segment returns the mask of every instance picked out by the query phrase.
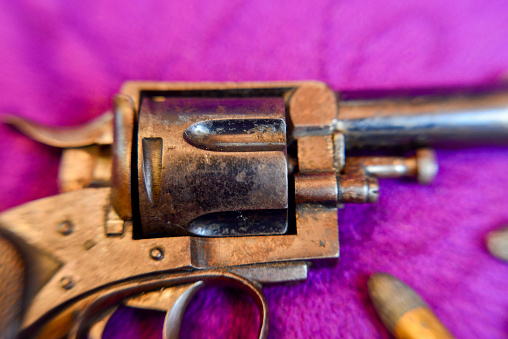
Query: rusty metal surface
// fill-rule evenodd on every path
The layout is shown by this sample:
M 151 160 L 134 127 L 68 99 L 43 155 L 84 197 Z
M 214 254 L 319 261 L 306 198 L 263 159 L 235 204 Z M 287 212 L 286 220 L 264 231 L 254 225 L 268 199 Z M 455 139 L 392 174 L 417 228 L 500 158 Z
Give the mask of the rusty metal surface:
M 129 146 L 137 117 L 134 107 L 140 105 L 121 95 L 115 101 L 115 143 L 112 154 L 113 164 L 112 188 L 92 188 L 76 190 L 27 204 L 4 213 L 0 217 L 2 225 L 13 232 L 38 253 L 49 255 L 61 266 L 33 298 L 24 318 L 23 328 L 27 331 L 44 327 L 44 333 L 60 333 L 57 328 L 66 328 L 76 320 L 71 314 L 89 304 L 88 292 L 93 290 L 96 295 L 107 292 L 111 284 L 117 284 L 127 279 L 184 269 L 209 269 L 220 267 L 255 280 L 269 283 L 301 280 L 307 276 L 307 265 L 304 261 L 314 259 L 337 258 L 339 251 L 337 221 L 337 209 L 327 195 L 326 202 L 311 202 L 313 192 L 302 190 L 300 196 L 310 195 L 305 202 L 300 202 L 293 208 L 294 231 L 283 236 L 266 236 L 205 238 L 192 236 L 169 237 L 133 240 L 133 221 L 129 220 L 129 208 L 122 209 L 118 203 L 130 207 L 124 192 L 130 192 Z M 287 104 L 296 86 L 305 86 L 305 82 L 289 84 L 282 91 L 277 84 L 258 91 L 262 94 L 261 109 L 257 114 L 249 108 L 248 119 L 256 119 L 253 130 L 249 128 L 236 144 L 226 140 L 224 153 L 234 156 L 241 154 L 260 154 L 263 160 L 268 155 L 277 155 L 279 163 L 271 173 L 280 177 L 277 181 L 271 174 L 264 177 L 267 184 L 278 182 L 287 185 L 287 165 L 285 148 L 281 142 L 287 135 L 280 122 L 285 116 L 285 106 L 290 112 L 305 112 L 305 108 Z M 152 190 L 146 202 L 152 204 L 166 200 L 163 187 L 154 187 L 161 175 L 167 175 L 167 164 L 172 165 L 156 150 L 165 142 L 151 141 L 158 136 L 151 135 L 145 145 L 141 139 L 138 159 L 143 163 L 143 156 L 152 158 L 140 171 L 140 179 L 150 178 Z M 231 135 L 237 136 L 238 131 L 227 127 L 211 141 L 203 139 L 196 141 L 195 128 L 185 138 L 184 131 L 197 122 L 188 120 L 178 134 L 180 144 L 205 153 L 221 152 L 209 149 L 209 143 L 221 143 Z M 326 167 L 317 161 L 310 172 L 328 173 L 326 181 L 334 186 L 335 176 L 326 171 L 333 170 L 334 152 L 330 137 L 318 137 L 327 143 Z M 281 191 L 274 190 L 266 193 L 280 197 L 280 207 L 287 208 L 288 202 L 287 188 Z M 249 131 L 263 134 L 260 142 L 256 143 L 251 152 L 247 152 L 255 140 Z M 279 97 L 279 99 L 267 99 L 267 93 Z M 264 204 L 272 209 L 274 204 L 270 200 Z M 217 112 L 217 117 L 225 118 L 224 112 Z M 246 118 L 242 117 L 241 125 L 246 126 Z M 304 124 L 313 124 L 307 117 Z M 87 159 L 73 165 L 86 163 Z M 257 207 L 264 202 L 258 200 Z M 47 327 L 41 326 L 49 320 Z M 296 124 L 291 120 L 292 129 Z
M 59 191 L 65 192 L 82 189 L 88 187 L 107 187 L 111 186 L 112 165 L 111 150 L 111 146 L 97 145 L 92 145 L 78 148 L 68 148 L 63 150 L 60 162 L 58 177 Z
M 338 192 L 336 175 L 334 172 L 330 173 L 326 172 L 308 174 L 299 174 L 295 175 L 295 204 L 310 203 L 321 204 L 331 206 L 336 206 L 338 199 Z
M 260 318 L 260 325 L 257 338 L 266 338 L 268 334 L 269 318 L 267 302 L 259 286 L 251 281 L 231 273 L 213 270 L 204 272 L 177 273 L 168 276 L 164 276 L 148 281 L 138 281 L 131 283 L 124 283 L 112 288 L 107 294 L 94 298 L 81 313 L 75 325 L 71 331 L 69 337 L 77 339 L 87 338 L 91 327 L 104 316 L 110 316 L 110 308 L 115 308 L 118 304 L 133 297 L 137 298 L 146 293 L 162 293 L 164 289 L 176 287 L 181 293 L 177 293 L 175 300 L 170 297 L 168 301 L 169 306 L 163 332 L 163 338 L 167 339 L 178 337 L 181 318 L 189 300 L 201 285 L 200 281 L 206 284 L 219 284 L 239 289 L 252 297 L 258 307 Z M 150 303 L 150 299 L 142 296 L 137 303 Z M 181 290 L 184 285 L 188 285 L 186 289 Z
M 294 262 L 287 262 L 270 264 L 252 265 L 247 265 L 232 267 L 229 272 L 236 274 L 252 281 L 258 282 L 262 284 L 291 283 L 306 280 L 307 280 L 309 264 L 308 262 L 300 262 L 296 261 Z
M 93 173 L 95 158 L 97 151 L 97 146 L 87 146 L 89 147 L 65 149 L 62 153 L 59 169 L 59 188 L 60 192 L 66 192 L 74 190 L 82 189 L 89 186 L 93 179 Z
M 340 203 L 375 203 L 378 201 L 379 191 L 379 184 L 376 178 L 364 175 L 362 170 L 355 170 L 349 170 L 350 174 L 341 176 L 338 180 L 338 195 Z
M 131 98 L 125 95 L 117 95 L 114 99 L 113 105 L 114 119 L 114 135 L 115 141 L 112 147 L 112 197 L 113 207 L 122 218 L 126 220 L 132 219 L 132 202 L 131 193 L 132 187 L 131 178 L 132 154 L 135 124 L 137 118 L 135 105 Z
M 88 123 L 75 127 L 56 128 L 41 125 L 22 118 L 11 116 L 4 117 L 4 122 L 12 125 L 28 136 L 42 143 L 55 147 L 64 148 L 59 168 L 58 183 L 60 192 L 65 192 L 82 189 L 88 187 L 106 187 L 111 185 L 111 144 L 113 144 L 113 116 L 112 112 L 107 112 Z
M 109 111 L 95 119 L 84 125 L 76 127 L 57 128 L 44 126 L 19 117 L 11 116 L 3 117 L 3 121 L 14 126 L 26 135 L 44 144 L 61 148 L 67 148 L 89 146 L 95 144 L 109 145 L 113 143 L 113 116 Z
M 363 203 L 368 202 L 372 203 L 377 201 L 379 193 L 379 186 L 377 178 L 397 178 L 408 177 L 417 179 L 418 183 L 423 184 L 430 184 L 436 176 L 438 170 L 438 166 L 435 153 L 432 149 L 423 148 L 416 150 L 414 155 L 407 157 L 383 156 L 360 156 L 348 157 L 344 167 L 338 179 L 339 185 L 339 201 L 345 203 Z
M 2 254 L 0 257 L 0 291 L 3 291 L 0 295 L 0 332 L 4 337 L 12 338 L 16 336 L 21 325 L 21 320 L 23 312 L 23 292 L 26 281 L 25 263 L 21 254 L 14 244 L 0 234 L 0 247 L 2 250 Z
M 351 147 L 377 148 L 401 141 L 405 145 L 414 141 L 405 131 L 382 130 L 395 114 L 421 119 L 421 112 L 432 112 L 433 123 L 440 113 L 454 112 L 459 117 L 460 110 L 470 112 L 497 107 L 486 126 L 488 132 L 496 131 L 495 139 L 505 132 L 505 126 L 488 127 L 506 122 L 506 95 L 460 98 L 455 105 L 450 100 L 338 102 L 334 93 L 322 82 L 175 83 L 170 82 L 127 82 L 114 100 L 114 143 L 109 146 L 113 132 L 111 125 L 96 123 L 95 132 L 89 126 L 75 134 L 82 137 L 80 148 L 68 141 L 60 169 L 61 190 L 69 192 L 33 202 L 0 214 L 0 226 L 22 242 L 36 263 L 40 279 L 32 289 L 22 326 L 23 333 L 42 337 L 60 336 L 71 330 L 76 339 L 88 333 L 99 338 L 107 322 L 119 304 L 148 308 L 167 308 L 166 337 L 176 334 L 186 304 L 201 281 L 230 282 L 247 288 L 262 310 L 262 320 L 267 316 L 261 283 L 295 282 L 306 278 L 310 261 L 339 258 L 338 206 L 342 203 L 376 202 L 379 192 L 378 178 L 416 177 L 420 183 L 430 183 L 438 170 L 434 152 L 429 149 L 416 149 L 414 156 L 406 157 L 389 153 L 350 155 L 347 143 L 353 142 Z M 354 128 L 379 123 L 381 131 L 367 128 L 365 139 L 357 139 Z M 60 142 L 70 136 L 66 134 L 48 134 L 51 129 L 40 127 L 35 135 L 60 135 Z M 456 125 L 445 133 L 463 128 L 463 118 L 452 120 Z M 425 133 L 417 140 L 433 137 L 435 129 L 419 131 Z M 260 335 L 266 335 L 267 327 L 263 323 Z M 91 145 L 81 145 L 83 140 L 93 140 Z M 85 188 L 90 186 L 106 186 L 101 188 Z
M 288 185 L 286 151 L 285 108 L 283 98 L 216 99 L 212 98 L 166 98 L 162 100 L 160 96 L 144 96 L 142 100 L 139 115 L 138 156 L 138 177 L 140 225 L 142 238 L 185 235 L 216 236 L 275 234 L 284 234 L 287 228 Z
M 327 172 L 335 173 L 334 153 L 332 135 L 322 136 L 310 136 L 304 136 L 297 139 L 298 155 L 298 169 L 300 173 Z
M 162 311 L 167 313 L 164 321 L 162 337 L 165 339 L 179 338 L 180 326 L 186 308 L 193 296 L 204 286 L 204 282 L 200 280 L 195 282 L 176 286 L 142 294 L 132 298 L 128 299 L 125 303 L 126 306 L 144 309 L 149 309 Z M 98 338 L 102 338 L 102 336 L 97 336 Z
M 310 83 L 303 86 L 299 86 L 289 100 L 289 104 L 293 106 L 292 115 L 292 121 L 294 126 L 293 135 L 296 138 L 308 135 L 329 135 L 332 128 L 332 124 L 337 117 L 337 106 L 335 93 L 328 88 L 324 83 Z
M 418 179 L 418 182 L 422 184 L 430 184 L 437 173 L 437 162 L 435 152 L 431 149 L 417 149 L 414 156 L 405 157 L 383 156 L 373 156 L 349 157 L 347 161 L 351 166 L 361 166 L 367 175 L 379 178 L 389 178 L 410 177 Z

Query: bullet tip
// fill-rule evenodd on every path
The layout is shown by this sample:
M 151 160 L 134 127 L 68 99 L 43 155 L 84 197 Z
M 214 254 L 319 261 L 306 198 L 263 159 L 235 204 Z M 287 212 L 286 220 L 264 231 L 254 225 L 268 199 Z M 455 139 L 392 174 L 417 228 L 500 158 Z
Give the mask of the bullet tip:
M 400 280 L 389 274 L 385 273 L 376 273 L 371 276 L 368 282 L 368 288 L 370 297 L 376 310 L 386 327 L 392 332 L 396 324 L 400 317 L 411 309 L 422 306 L 427 306 L 424 302 L 410 287 Z
M 503 228 L 495 231 L 490 232 L 487 237 L 487 247 L 490 253 L 494 256 L 500 259 L 508 262 L 508 226 Z

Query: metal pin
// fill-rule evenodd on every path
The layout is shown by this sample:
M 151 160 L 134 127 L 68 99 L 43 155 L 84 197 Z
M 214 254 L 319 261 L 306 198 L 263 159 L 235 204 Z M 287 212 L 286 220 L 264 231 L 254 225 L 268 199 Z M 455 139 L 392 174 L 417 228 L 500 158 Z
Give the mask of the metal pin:
M 61 287 L 65 289 L 65 290 L 69 290 L 69 289 L 73 288 L 74 284 L 72 277 L 68 276 L 64 276 L 60 281 Z
M 508 226 L 499 230 L 493 231 L 488 234 L 487 239 L 487 247 L 490 253 L 494 256 L 500 259 L 508 262 Z
M 379 316 L 384 324 L 395 337 L 399 339 L 422 338 L 448 339 L 453 337 L 429 308 L 416 292 L 403 282 L 396 278 L 386 273 L 378 273 L 371 276 L 368 283 L 369 293 L 374 306 Z
M 61 234 L 66 236 L 72 233 L 73 229 L 73 224 L 69 221 L 64 221 L 57 226 L 57 231 Z
M 164 253 L 162 249 L 158 247 L 156 247 L 151 249 L 150 254 L 151 258 L 158 261 L 162 260 L 164 256 Z

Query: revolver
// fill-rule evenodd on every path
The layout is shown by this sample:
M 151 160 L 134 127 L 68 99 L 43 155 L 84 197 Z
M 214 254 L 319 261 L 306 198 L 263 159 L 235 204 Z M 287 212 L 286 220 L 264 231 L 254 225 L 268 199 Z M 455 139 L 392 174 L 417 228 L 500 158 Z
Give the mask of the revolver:
M 157 82 L 133 81 L 125 83 L 113 101 L 113 109 L 86 125 L 70 128 L 52 128 L 11 116 L 6 121 L 37 141 L 63 149 L 58 176 L 60 194 L 31 202 L 0 214 L 0 269 L 3 281 L 0 291 L 0 335 L 6 338 L 100 338 L 109 319 L 120 305 L 166 311 L 163 338 L 177 338 L 185 308 L 198 290 L 209 284 L 225 285 L 244 291 L 256 302 L 260 313 L 259 339 L 267 337 L 269 322 L 267 304 L 261 288 L 263 284 L 295 282 L 306 279 L 309 266 L 316 262 L 334 263 L 339 257 L 338 213 L 347 203 L 376 203 L 379 193 L 379 178 L 413 177 L 421 184 L 430 184 L 439 169 L 433 148 L 508 143 L 508 92 L 503 90 L 417 95 L 410 93 L 396 96 L 360 95 L 333 92 L 326 84 L 315 81 L 274 82 Z

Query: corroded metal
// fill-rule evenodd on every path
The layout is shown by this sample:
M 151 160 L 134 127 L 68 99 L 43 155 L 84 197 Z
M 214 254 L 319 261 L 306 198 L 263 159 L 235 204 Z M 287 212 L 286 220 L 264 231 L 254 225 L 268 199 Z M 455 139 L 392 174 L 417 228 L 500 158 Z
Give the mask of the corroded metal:
M 335 173 L 330 173 L 326 172 L 324 173 L 302 174 L 295 174 L 295 204 L 312 203 L 333 206 L 337 205 L 338 198 L 337 181 Z
M 69 148 L 89 146 L 94 144 L 105 145 L 109 145 L 113 143 L 113 114 L 109 112 L 102 115 L 86 124 L 76 127 L 59 128 L 46 126 L 30 121 L 26 119 L 14 116 L 3 117 L 3 121 L 14 126 L 28 136 L 35 140 L 48 145 L 61 148 Z
M 127 82 L 113 101 L 114 122 L 109 114 L 82 129 L 74 129 L 78 140 L 71 140 L 71 133 L 24 123 L 21 128 L 36 139 L 54 146 L 65 147 L 59 175 L 63 193 L 24 205 L 0 214 L 0 231 L 15 244 L 26 263 L 23 316 L 20 330 L 21 336 L 60 337 L 68 333 L 75 337 L 100 337 L 109 319 L 120 304 L 168 311 L 164 328 L 166 338 L 176 335 L 185 306 L 198 288 L 209 282 L 231 284 L 251 295 L 260 307 L 262 323 L 259 336 L 266 336 L 268 326 L 266 303 L 260 289 L 261 284 L 305 280 L 310 261 L 333 260 L 339 257 L 338 208 L 343 203 L 376 202 L 379 191 L 378 178 L 413 177 L 421 183 L 430 183 L 437 172 L 435 153 L 426 146 L 454 142 L 468 143 L 463 127 L 476 141 L 504 143 L 508 140 L 506 127 L 508 94 L 497 94 L 443 99 L 341 101 L 323 82 L 298 82 L 202 83 L 166 82 Z M 402 148 L 418 145 L 413 155 L 404 158 L 390 149 L 396 144 Z M 485 121 L 473 126 L 465 118 L 478 111 L 485 111 Z M 1 291 L 0 300 L 6 300 L 6 291 Z M 8 327 L 0 318 L 0 329 Z M 3 335 L 16 331 L 10 327 Z M 402 123 L 399 131 L 394 124 Z
M 286 152 L 286 129 L 284 100 L 280 98 L 164 98 L 146 94 L 142 97 L 139 115 L 138 158 L 139 211 L 141 222 L 138 226 L 142 237 L 182 236 L 186 235 L 209 236 L 229 236 L 283 234 L 287 231 L 288 184 Z
M 111 170 L 112 164 L 111 153 L 111 149 L 110 145 L 99 145 L 95 144 L 93 145 L 76 148 L 67 148 L 63 150 L 59 168 L 58 177 L 59 190 L 63 193 L 69 191 L 82 189 L 88 187 L 107 187 L 111 186 Z
M 396 178 L 409 177 L 416 178 L 419 184 L 430 184 L 436 176 L 438 168 L 435 152 L 431 149 L 424 148 L 415 150 L 415 155 L 408 157 L 382 156 L 360 156 L 348 157 L 339 179 L 339 201 L 343 203 L 373 203 L 378 200 L 379 188 L 378 178 Z
M 169 307 L 167 317 L 164 325 L 163 334 L 164 339 L 174 338 L 178 335 L 181 319 L 189 300 L 202 285 L 201 281 L 206 284 L 218 284 L 235 287 L 250 295 L 257 305 L 259 310 L 261 324 L 258 333 L 258 338 L 266 338 L 268 333 L 269 319 L 266 300 L 259 286 L 248 280 L 234 274 L 213 270 L 205 272 L 177 273 L 170 276 L 159 277 L 153 280 L 119 284 L 104 295 L 98 296 L 82 311 L 76 324 L 71 331 L 69 337 L 76 339 L 82 339 L 87 338 L 91 327 L 104 316 L 110 316 L 109 310 L 125 300 L 135 298 L 133 304 L 150 308 L 154 307 L 154 303 L 149 299 L 153 297 L 145 293 L 164 293 L 164 289 L 176 287 L 169 295 L 166 305 L 161 305 L 160 301 L 155 307 Z
M 112 180 L 111 184 L 112 192 L 112 203 L 114 208 L 123 220 L 132 220 L 132 199 L 131 195 L 132 185 L 131 181 L 132 175 L 132 154 L 135 126 L 137 118 L 136 115 L 135 104 L 129 96 L 125 95 L 116 95 L 113 103 L 114 121 L 114 135 L 115 141 L 112 147 Z

